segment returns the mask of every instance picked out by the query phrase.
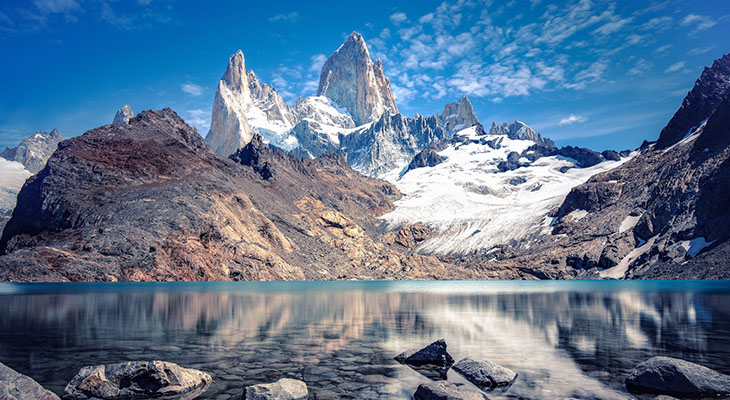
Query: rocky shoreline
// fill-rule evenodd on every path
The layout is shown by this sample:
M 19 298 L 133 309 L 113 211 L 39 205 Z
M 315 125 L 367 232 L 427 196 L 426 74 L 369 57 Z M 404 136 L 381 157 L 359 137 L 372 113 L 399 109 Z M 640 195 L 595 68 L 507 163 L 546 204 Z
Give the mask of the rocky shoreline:
M 171 362 L 157 361 L 135 361 L 82 367 L 66 386 L 60 397 L 42 386 L 34 380 L 0 363 L 0 400 L 118 400 L 137 399 L 192 400 L 202 396 L 211 386 L 214 379 L 209 373 L 191 368 L 185 368 Z M 440 339 L 421 349 L 408 349 L 392 359 L 412 369 L 432 381 L 420 384 L 411 397 L 416 400 L 487 400 L 490 393 L 497 391 L 502 395 L 508 394 L 509 388 L 519 377 L 519 373 L 484 359 L 464 358 L 456 362 L 448 352 L 445 340 Z M 656 395 L 658 399 L 717 397 L 722 398 L 730 397 L 730 377 L 698 364 L 670 357 L 656 356 L 636 365 L 625 379 L 626 393 L 615 392 L 614 399 L 634 399 L 633 395 Z M 311 397 L 305 380 L 313 373 L 305 368 L 301 379 L 281 378 L 273 382 L 240 387 L 240 393 L 232 398 L 243 400 L 305 400 Z M 464 381 L 447 379 L 448 369 L 453 369 Z M 387 396 L 376 394 L 374 398 L 393 397 L 394 393 Z

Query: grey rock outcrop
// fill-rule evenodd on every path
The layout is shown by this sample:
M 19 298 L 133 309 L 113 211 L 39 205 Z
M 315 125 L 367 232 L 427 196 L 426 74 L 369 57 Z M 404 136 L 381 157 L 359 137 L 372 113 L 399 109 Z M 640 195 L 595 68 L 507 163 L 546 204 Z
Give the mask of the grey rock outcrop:
M 643 392 L 690 396 L 696 397 L 703 396 L 730 396 L 730 376 L 722 374 L 701 365 L 678 359 L 667 357 L 654 357 L 637 365 L 625 380 L 626 385 L 630 389 Z
M 0 362 L 0 399 L 7 400 L 59 400 L 59 397 L 53 393 L 45 389 L 33 379 L 29 377 L 19 373 Z
M 440 339 L 417 351 L 412 350 L 408 350 L 395 357 L 396 361 L 408 364 L 418 365 L 423 364 L 431 364 L 436 365 L 453 364 L 454 361 L 452 357 L 447 351 L 447 345 L 444 339 Z
M 550 139 L 544 137 L 523 122 L 520 121 L 516 121 L 511 124 L 505 123 L 499 125 L 493 122 L 488 134 L 493 135 L 504 135 L 512 139 L 523 140 L 530 140 L 536 143 L 551 147 L 555 147 L 555 143 Z
M 134 116 L 134 114 L 130 106 L 128 104 L 122 106 L 116 113 L 113 119 L 113 124 L 125 124 L 129 122 Z
M 317 96 L 326 96 L 332 100 L 338 105 L 347 109 L 357 125 L 376 120 L 383 114 L 392 113 L 398 113 L 389 81 L 384 75 L 383 66 L 380 60 L 372 61 L 363 37 L 358 32 L 353 32 L 343 44 L 327 59 L 322 68 L 318 87 Z
M 65 388 L 64 399 L 71 400 L 105 400 L 144 399 L 148 398 L 186 400 L 194 399 L 204 392 L 212 382 L 212 378 L 206 373 L 193 369 L 183 368 L 176 364 L 162 361 L 136 361 L 123 363 L 105 365 L 89 366 L 82 368 Z
M 442 125 L 447 132 L 452 135 L 458 131 L 479 124 L 479 122 L 472 105 L 467 96 L 464 96 L 455 103 L 450 103 L 445 106 L 443 112 L 439 115 L 439 119 Z
M 255 385 L 246 387 L 244 391 L 243 400 L 306 400 L 309 393 L 305 382 L 294 379 L 284 378 L 272 383 Z
M 477 360 L 470 358 L 465 358 L 454 364 L 452 368 L 477 386 L 484 388 L 492 388 L 511 385 L 517 377 L 517 373 L 509 369 L 496 364 L 487 360 Z
M 446 160 L 446 157 L 439 155 L 434 149 L 430 148 L 426 148 L 417 154 L 413 158 L 405 170 L 408 171 L 419 168 L 430 167 L 436 166 Z
M 27 170 L 34 174 L 40 171 L 57 148 L 59 144 L 63 139 L 60 133 L 55 129 L 50 132 L 39 131 L 32 135 L 22 140 L 20 144 L 13 148 L 6 148 L 0 155 L 0 157 L 23 164 Z
M 415 400 L 488 400 L 488 397 L 479 391 L 454 384 L 443 380 L 439 381 L 431 382 L 419 385 L 419 386 L 413 396 Z

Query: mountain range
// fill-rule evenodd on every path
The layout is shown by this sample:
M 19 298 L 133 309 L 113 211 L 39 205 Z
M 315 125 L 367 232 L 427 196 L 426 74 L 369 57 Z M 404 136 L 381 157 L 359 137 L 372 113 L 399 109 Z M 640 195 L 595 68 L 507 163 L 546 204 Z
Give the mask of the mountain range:
M 0 242 L 0 280 L 183 280 L 326 279 L 649 278 L 726 277 L 728 200 L 721 194 L 728 178 L 730 90 L 730 54 L 705 70 L 657 141 L 634 151 L 596 151 L 572 146 L 559 147 L 521 121 L 482 126 L 467 96 L 445 106 L 439 115 L 406 117 L 399 112 L 381 60 L 372 60 L 363 36 L 354 32 L 323 64 L 316 96 L 301 98 L 289 106 L 272 87 L 246 68 L 243 51 L 232 54 L 215 93 L 210 129 L 204 139 L 172 110 L 144 111 L 135 117 L 128 105 L 119 110 L 112 123 L 60 143 L 51 157 L 24 184 Z

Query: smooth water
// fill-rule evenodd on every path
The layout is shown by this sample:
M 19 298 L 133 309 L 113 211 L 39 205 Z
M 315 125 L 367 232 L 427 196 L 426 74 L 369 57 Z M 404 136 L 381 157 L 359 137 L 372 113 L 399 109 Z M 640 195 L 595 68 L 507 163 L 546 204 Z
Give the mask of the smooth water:
M 552 282 L 319 282 L 71 284 L 0 284 L 0 362 L 28 375 L 58 394 L 82 366 L 133 360 L 159 359 L 207 371 L 216 381 L 201 399 L 225 399 L 240 395 L 244 386 L 290 377 L 306 381 L 312 398 L 411 398 L 418 385 L 430 379 L 391 360 L 400 352 L 444 337 L 455 360 L 468 356 L 487 359 L 519 372 L 516 382 L 508 390 L 489 393 L 489 398 L 620 398 L 627 395 L 622 381 L 634 365 L 654 355 L 666 355 L 693 361 L 730 374 L 730 282 L 665 281 L 661 282 L 577 281 Z M 449 380 L 466 382 L 453 371 L 448 371 Z

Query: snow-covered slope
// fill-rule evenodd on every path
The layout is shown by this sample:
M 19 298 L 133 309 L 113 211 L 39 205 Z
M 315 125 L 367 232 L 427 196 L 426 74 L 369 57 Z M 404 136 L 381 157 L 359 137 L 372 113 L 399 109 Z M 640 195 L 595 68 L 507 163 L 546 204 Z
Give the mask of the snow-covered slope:
M 389 176 L 403 194 L 394 211 L 383 216 L 390 228 L 417 222 L 425 224 L 433 231 L 432 236 L 421 244 L 417 250 L 424 253 L 463 254 L 475 250 L 489 250 L 505 244 L 518 247 L 529 246 L 531 241 L 549 231 L 551 219 L 547 214 L 556 211 L 572 187 L 584 182 L 592 175 L 616 167 L 629 159 L 624 157 L 621 161 L 606 161 L 589 168 L 576 168 L 571 160 L 560 156 L 541 157 L 532 162 L 523 157 L 519 161 L 530 165 L 501 173 L 496 166 L 512 152 L 522 153 L 536 142 L 512 139 L 504 135 L 480 134 L 476 126 L 458 132 L 449 145 L 437 153 L 446 159 L 438 165 L 410 170 L 400 177 Z
M 32 175 L 21 163 L 14 161 L 10 161 L 0 157 L 0 231 L 2 231 L 2 227 L 14 208 L 17 200 L 17 195 L 26 179 Z

